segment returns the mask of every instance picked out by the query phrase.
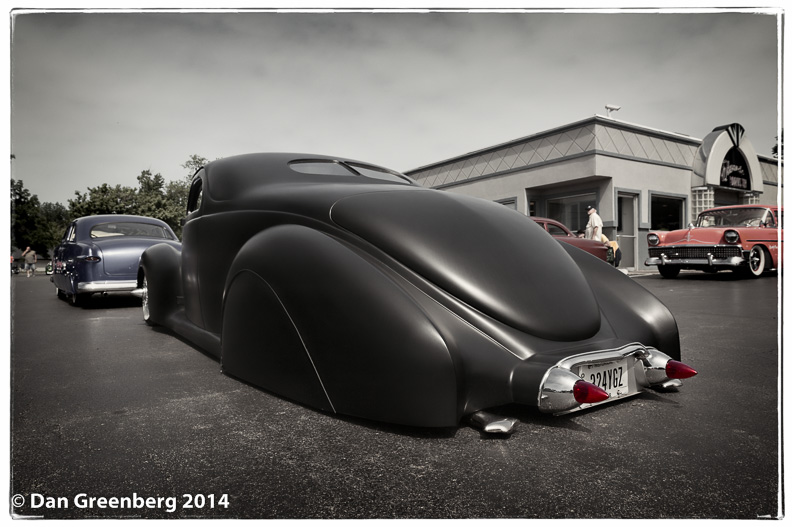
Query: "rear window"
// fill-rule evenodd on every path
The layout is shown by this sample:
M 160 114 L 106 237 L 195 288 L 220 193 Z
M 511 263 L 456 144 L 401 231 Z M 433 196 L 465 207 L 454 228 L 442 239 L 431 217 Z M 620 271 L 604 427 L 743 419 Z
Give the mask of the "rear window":
M 167 239 L 174 239 L 169 231 L 164 227 L 154 224 L 138 222 L 114 222 L 99 224 L 93 227 L 90 232 L 90 238 L 122 237 L 126 236 L 137 237 L 143 237 Z
M 300 173 L 316 175 L 345 176 L 363 176 L 367 178 L 406 184 L 411 184 L 411 181 L 407 177 L 395 172 L 372 166 L 350 163 L 344 163 L 333 161 L 296 161 L 289 164 L 290 168 L 295 171 Z

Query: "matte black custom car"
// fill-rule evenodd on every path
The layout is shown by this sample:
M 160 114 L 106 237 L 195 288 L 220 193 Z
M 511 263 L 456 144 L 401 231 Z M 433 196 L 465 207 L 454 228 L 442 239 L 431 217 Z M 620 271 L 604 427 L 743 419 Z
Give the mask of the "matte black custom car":
M 54 251 L 51 280 L 54 284 L 58 296 L 66 296 L 75 304 L 95 293 L 118 292 L 133 292 L 137 287 L 137 276 L 142 252 L 152 245 L 165 243 L 178 250 L 180 245 L 176 236 L 167 224 L 159 220 L 147 217 L 128 215 L 96 215 L 83 217 L 75 220 L 68 226 L 61 242 Z
M 169 244 L 154 245 L 143 253 L 138 280 L 146 322 L 166 326 L 219 358 L 224 373 L 319 410 L 399 424 L 432 427 L 457 426 L 466 417 L 490 431 L 509 431 L 512 424 L 484 410 L 516 402 L 544 411 L 560 414 L 631 396 L 648 388 L 676 386 L 697 372 L 680 362 L 680 343 L 675 319 L 660 301 L 608 264 L 570 245 L 561 244 L 528 217 L 495 203 L 420 187 L 407 177 L 387 169 L 345 159 L 302 154 L 253 154 L 216 160 L 197 172 L 191 188 L 181 250 Z

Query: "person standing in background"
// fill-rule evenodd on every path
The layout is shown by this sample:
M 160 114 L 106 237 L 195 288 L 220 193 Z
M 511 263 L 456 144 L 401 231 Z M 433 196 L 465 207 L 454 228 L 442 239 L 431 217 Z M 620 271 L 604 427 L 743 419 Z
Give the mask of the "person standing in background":
M 27 277 L 30 277 L 31 275 L 35 275 L 36 264 L 37 260 L 37 253 L 28 246 L 22 254 L 25 264 L 24 262 L 25 269 L 27 273 Z
M 610 246 L 612 250 L 613 257 L 612 262 L 609 258 L 609 263 L 611 263 L 614 267 L 618 267 L 622 258 L 622 254 L 617 241 L 611 241 L 603 234 L 601 237 L 602 244 L 603 243 Z
M 602 231 L 603 223 L 601 217 L 597 213 L 596 207 L 588 206 L 586 208 L 589 218 L 589 220 L 586 226 L 586 238 L 599 241 L 603 233 Z

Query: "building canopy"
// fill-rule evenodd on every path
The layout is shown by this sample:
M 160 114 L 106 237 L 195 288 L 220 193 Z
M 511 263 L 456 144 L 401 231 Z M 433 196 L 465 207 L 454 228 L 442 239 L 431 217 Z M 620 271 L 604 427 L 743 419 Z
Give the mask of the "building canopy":
M 692 169 L 692 180 L 691 184 L 693 188 L 705 186 L 728 188 L 738 191 L 764 193 L 761 169 L 757 155 L 751 142 L 744 136 L 745 130 L 739 123 L 729 125 L 718 127 L 705 137 L 695 156 Z

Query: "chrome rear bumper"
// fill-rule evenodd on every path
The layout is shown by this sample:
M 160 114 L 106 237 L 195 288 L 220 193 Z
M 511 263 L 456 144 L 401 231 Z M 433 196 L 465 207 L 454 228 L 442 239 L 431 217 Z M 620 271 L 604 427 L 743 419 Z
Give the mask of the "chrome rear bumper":
M 657 349 L 637 343 L 633 343 L 617 349 L 590 352 L 567 357 L 548 370 L 544 378 L 539 392 L 538 407 L 541 412 L 557 414 L 564 414 L 611 402 L 635 395 L 651 387 L 662 388 L 681 385 L 681 381 L 666 377 L 666 365 L 671 358 Z M 625 367 L 628 380 L 626 389 L 610 396 L 606 401 L 593 404 L 579 404 L 572 394 L 576 382 L 582 379 L 581 372 L 589 366 L 595 367 L 609 363 L 618 363 Z
M 122 280 L 117 281 L 107 281 L 85 282 L 77 282 L 77 293 L 114 292 L 131 292 L 137 288 L 137 284 L 136 280 Z

